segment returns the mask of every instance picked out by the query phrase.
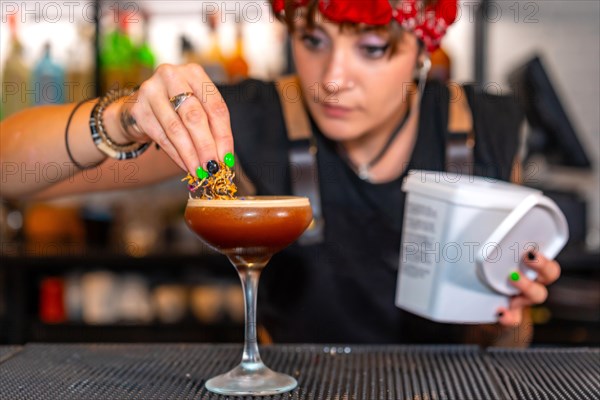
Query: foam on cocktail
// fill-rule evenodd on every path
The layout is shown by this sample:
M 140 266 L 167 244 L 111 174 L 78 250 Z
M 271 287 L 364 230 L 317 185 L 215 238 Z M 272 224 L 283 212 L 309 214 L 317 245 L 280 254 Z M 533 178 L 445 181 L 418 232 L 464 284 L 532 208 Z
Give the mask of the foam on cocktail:
M 260 207 L 302 207 L 309 206 L 309 201 L 307 198 L 288 196 L 254 196 L 252 197 L 246 197 L 230 200 L 208 200 L 192 198 L 188 199 L 188 207 L 218 207 L 237 208 Z

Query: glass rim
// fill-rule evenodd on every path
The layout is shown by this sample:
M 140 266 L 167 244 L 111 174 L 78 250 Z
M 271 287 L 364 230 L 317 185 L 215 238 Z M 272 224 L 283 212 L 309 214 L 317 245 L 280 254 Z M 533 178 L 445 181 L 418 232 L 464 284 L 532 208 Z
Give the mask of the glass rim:
M 239 198 L 231 200 L 201 199 L 189 198 L 187 204 L 188 207 L 218 207 L 229 208 L 234 207 L 238 208 L 251 207 L 303 207 L 310 206 L 310 202 L 307 197 L 297 196 L 267 196 L 243 196 Z

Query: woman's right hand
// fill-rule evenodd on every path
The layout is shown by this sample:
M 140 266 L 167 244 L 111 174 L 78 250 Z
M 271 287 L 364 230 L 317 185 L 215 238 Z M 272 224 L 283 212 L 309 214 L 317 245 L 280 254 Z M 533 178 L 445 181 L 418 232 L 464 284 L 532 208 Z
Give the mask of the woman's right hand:
M 118 118 L 125 108 L 136 121 L 139 133 L 134 129 L 128 128 L 125 136 L 139 142 L 151 140 L 158 144 L 181 168 L 195 176 L 198 166 L 205 168 L 209 160 L 223 161 L 226 154 L 233 153 L 233 142 L 228 109 L 220 93 L 200 65 L 195 64 L 177 65 L 163 64 L 158 67 L 150 78 L 144 82 L 136 92 L 119 104 L 121 108 L 114 117 Z M 189 91 L 194 95 L 186 99 L 176 111 L 170 101 L 172 97 Z

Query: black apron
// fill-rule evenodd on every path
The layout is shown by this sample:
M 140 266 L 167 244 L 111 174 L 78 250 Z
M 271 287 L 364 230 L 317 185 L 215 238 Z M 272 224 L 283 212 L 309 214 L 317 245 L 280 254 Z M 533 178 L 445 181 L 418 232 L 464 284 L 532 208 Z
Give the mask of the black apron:
M 363 343 L 462 342 L 465 327 L 459 325 L 434 323 L 401 310 L 394 305 L 405 195 L 401 190 L 402 176 L 392 182 L 373 184 L 359 179 L 335 151 L 334 143 L 325 138 L 313 122 L 312 127 L 318 148 L 318 168 L 322 205 L 325 222 L 325 238 L 323 243 L 307 246 L 293 245 L 273 257 L 262 275 L 259 291 L 258 322 L 264 325 L 276 342 L 292 342 Z M 238 160 L 260 195 L 292 194 L 287 154 L 290 148 L 277 92 L 273 83 L 249 80 L 238 85 L 219 88 L 230 110 Z M 475 174 L 508 180 L 518 141 L 518 130 L 522 116 L 510 99 L 489 98 L 468 87 L 477 139 L 475 150 Z M 427 85 L 421 104 L 418 138 L 407 169 L 444 170 L 448 114 L 448 90 L 443 84 Z

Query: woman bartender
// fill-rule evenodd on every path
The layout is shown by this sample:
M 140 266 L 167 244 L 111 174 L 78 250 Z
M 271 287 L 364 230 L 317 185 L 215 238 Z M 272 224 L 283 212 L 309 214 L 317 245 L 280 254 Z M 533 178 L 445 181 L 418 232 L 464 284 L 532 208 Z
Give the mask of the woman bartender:
M 422 91 L 428 53 L 437 47 L 446 29 L 455 20 L 457 1 L 408 1 L 277 0 L 272 2 L 273 10 L 289 29 L 299 85 L 304 102 L 297 102 L 307 113 L 317 176 L 323 227 L 320 237 L 311 244 L 296 245 L 274 258 L 263 274 L 260 319 L 276 342 L 356 342 L 463 341 L 465 332 L 461 326 L 431 323 L 396 309 L 394 303 L 404 199 L 400 183 L 409 169 L 445 170 L 450 95 L 447 87 L 431 85 Z M 62 165 L 62 181 L 47 182 L 28 174 L 5 174 L 1 195 L 9 198 L 44 197 L 145 185 L 190 173 L 204 177 L 217 159 L 240 165 L 259 194 L 292 194 L 295 186 L 290 171 L 288 154 L 293 154 L 297 144 L 286 128 L 279 89 L 274 83 L 251 80 L 217 90 L 199 65 L 182 65 L 163 65 L 133 93 L 115 93 L 78 105 L 45 106 L 26 110 L 2 122 L 0 162 L 31 169 L 36 163 Z M 496 107 L 484 94 L 471 91 L 468 96 L 475 131 L 474 172 L 508 181 L 517 149 L 517 127 L 504 108 Z M 512 282 L 522 293 L 511 299 L 508 309 L 499 309 L 494 341 L 522 324 L 525 307 L 546 301 L 547 285 L 559 278 L 560 265 L 538 253 L 531 253 L 524 262 L 540 274 L 535 282 L 517 274 Z M 119 159 L 128 159 L 138 165 L 135 184 L 114 181 L 110 170 L 118 167 Z M 86 182 L 82 169 L 98 166 L 100 181 Z M 420 81 L 421 90 L 414 90 L 414 76 Z

